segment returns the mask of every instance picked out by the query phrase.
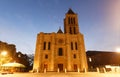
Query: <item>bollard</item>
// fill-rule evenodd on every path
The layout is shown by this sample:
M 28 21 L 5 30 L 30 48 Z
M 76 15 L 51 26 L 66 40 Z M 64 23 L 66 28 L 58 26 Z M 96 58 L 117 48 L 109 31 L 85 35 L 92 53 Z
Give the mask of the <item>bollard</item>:
M 104 68 L 103 67 L 103 72 L 106 73 L 106 69 Z
M 120 73 L 120 68 L 118 68 L 118 72 Z
M 67 71 L 65 67 L 65 69 L 65 74 Z
M 86 67 L 84 72 L 86 73 L 87 71 Z
M 46 73 L 46 67 L 44 70 L 44 73 Z
M 60 72 L 59 69 L 59 67 L 57 71 L 59 73 Z
M 78 72 L 80 72 L 80 69 L 78 67 Z
M 98 67 L 97 68 L 97 72 L 100 73 L 100 71 Z
M 39 70 L 37 68 L 37 73 L 39 73 Z

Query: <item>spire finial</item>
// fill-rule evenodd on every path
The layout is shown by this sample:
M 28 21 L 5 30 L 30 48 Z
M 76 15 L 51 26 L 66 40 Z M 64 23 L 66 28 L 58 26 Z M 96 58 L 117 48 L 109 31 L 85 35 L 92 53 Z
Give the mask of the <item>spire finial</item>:
M 63 33 L 61 29 L 61 26 L 59 26 L 59 29 L 57 33 Z
M 61 26 L 59 26 L 59 29 L 61 29 Z
M 67 13 L 68 14 L 75 14 L 72 10 L 70 7 Z

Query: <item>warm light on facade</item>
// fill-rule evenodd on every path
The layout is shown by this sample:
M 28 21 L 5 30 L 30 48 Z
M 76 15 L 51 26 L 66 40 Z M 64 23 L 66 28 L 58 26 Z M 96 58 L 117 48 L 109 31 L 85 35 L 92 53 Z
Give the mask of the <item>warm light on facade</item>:
M 7 55 L 7 51 L 2 51 L 1 54 L 2 56 L 6 56 Z

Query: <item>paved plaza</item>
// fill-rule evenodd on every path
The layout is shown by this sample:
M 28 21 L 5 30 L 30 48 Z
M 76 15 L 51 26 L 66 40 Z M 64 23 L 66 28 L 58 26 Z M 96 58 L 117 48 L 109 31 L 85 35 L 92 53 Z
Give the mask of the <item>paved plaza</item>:
M 91 72 L 83 73 L 71 72 L 67 73 L 63 73 L 51 72 L 53 73 L 47 72 L 49 73 L 19 73 L 9 74 L 1 75 L 0 73 L 0 77 L 120 77 L 120 73 L 103 73 Z

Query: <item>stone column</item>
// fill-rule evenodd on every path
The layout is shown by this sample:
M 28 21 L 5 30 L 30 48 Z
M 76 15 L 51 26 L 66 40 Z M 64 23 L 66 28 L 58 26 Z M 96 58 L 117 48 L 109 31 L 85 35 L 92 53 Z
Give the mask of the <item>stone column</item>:
M 83 35 L 81 34 L 79 34 L 79 40 L 80 38 L 79 42 L 80 40 L 79 45 L 80 51 L 79 49 L 80 55 L 80 61 L 81 65 L 80 63 L 81 67 L 80 65 L 82 71 L 84 71 L 85 68 L 87 71 L 88 68 L 87 61 L 85 48 L 84 43 Z
M 66 34 L 66 40 L 67 38 L 66 43 L 68 44 L 66 44 L 67 56 L 67 69 L 68 71 L 72 71 L 71 64 L 71 54 L 70 50 L 71 52 L 70 47 L 70 43 L 69 38 L 70 40 L 69 35 L 70 34 Z
M 49 65 L 51 65 L 50 69 L 52 70 L 50 71 L 55 71 L 54 68 L 54 59 L 55 47 L 55 33 L 52 33 L 52 37 L 51 41 L 52 39 L 51 44 L 51 64 Z
M 35 54 L 34 59 L 34 61 L 33 70 L 36 71 L 36 72 L 41 70 L 41 58 L 42 46 L 43 36 L 44 38 L 43 33 L 41 33 L 37 35 L 36 46 Z

